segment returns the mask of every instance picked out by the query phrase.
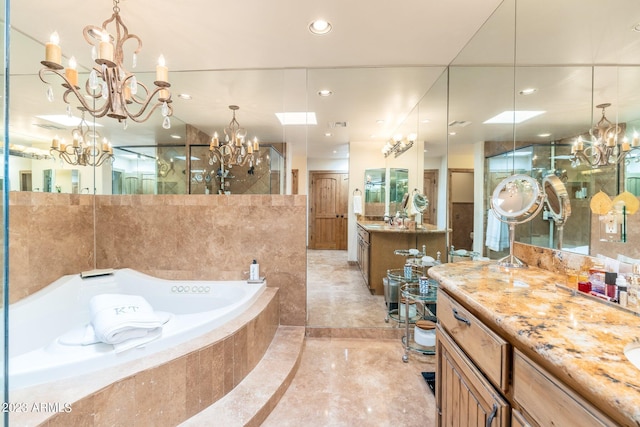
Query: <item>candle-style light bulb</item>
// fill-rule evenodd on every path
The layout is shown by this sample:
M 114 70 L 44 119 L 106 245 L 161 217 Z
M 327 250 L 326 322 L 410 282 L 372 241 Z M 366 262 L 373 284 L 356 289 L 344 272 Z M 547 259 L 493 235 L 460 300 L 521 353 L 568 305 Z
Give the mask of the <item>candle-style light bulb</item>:
M 113 53 L 114 49 L 113 45 L 110 40 L 110 36 L 108 32 L 104 31 L 101 35 L 101 41 L 99 44 L 99 58 L 106 61 L 113 62 Z
M 78 86 L 78 81 L 77 62 L 74 56 L 72 56 L 69 60 L 68 64 L 68 68 L 65 71 L 65 76 L 69 82 L 70 85 L 74 86 Z
M 51 34 L 49 42 L 45 46 L 45 59 L 47 62 L 59 65 L 61 64 L 61 49 L 59 45 L 59 36 L 56 30 Z
M 160 55 L 156 69 L 156 81 L 159 82 L 168 82 L 168 69 L 165 63 L 165 59 L 163 55 Z

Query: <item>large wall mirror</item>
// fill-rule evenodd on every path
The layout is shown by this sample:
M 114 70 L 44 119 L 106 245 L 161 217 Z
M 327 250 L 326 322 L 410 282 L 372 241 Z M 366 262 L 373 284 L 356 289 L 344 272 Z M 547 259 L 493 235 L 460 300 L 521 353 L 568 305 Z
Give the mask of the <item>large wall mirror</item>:
M 70 166 L 48 156 L 53 136 L 70 133 L 73 127 L 35 116 L 67 115 L 58 87 L 54 91 L 55 103 L 47 102 L 47 87 L 37 77 L 45 47 L 30 36 L 12 29 L 12 43 L 22 48 L 12 50 L 11 92 L 20 95 L 12 98 L 10 162 L 11 191 L 56 191 L 56 184 L 45 179 L 45 171 L 77 170 L 77 185 L 61 185 L 60 191 L 106 194 L 169 194 L 218 192 L 222 184 L 216 168 L 209 164 L 206 147 L 214 131 L 220 132 L 231 120 L 229 105 L 238 104 L 237 118 L 251 136 L 257 136 L 269 157 L 269 179 L 262 180 L 269 193 L 307 193 L 307 170 L 349 170 L 349 195 L 366 185 L 366 170 L 407 170 L 409 192 L 418 189 L 429 198 L 428 210 L 423 213 L 423 222 L 457 229 L 448 182 L 450 172 L 473 174 L 474 197 L 471 218 L 462 220 L 473 223 L 471 249 L 498 259 L 506 254 L 505 247 L 488 254 L 485 237 L 489 194 L 506 174 L 527 173 L 541 179 L 550 172 L 561 177 L 571 198 L 572 216 L 565 224 L 564 245 L 567 250 L 614 256 L 621 254 L 638 258 L 637 215 L 630 215 L 626 243 L 601 240 L 594 227 L 595 218 L 588 207 L 590 197 L 602 190 L 612 197 L 625 190 L 640 195 L 640 165 L 634 152 L 617 166 L 606 168 L 571 165 L 571 148 L 578 136 L 587 135 L 603 114 L 595 105 L 610 103 L 605 115 L 611 122 L 623 125 L 629 137 L 640 127 L 640 74 L 638 33 L 631 30 L 630 18 L 637 9 L 637 0 L 592 1 L 505 0 L 449 66 L 282 69 L 171 72 L 175 111 L 170 129 L 163 128 L 160 114 L 137 126 L 99 118 L 92 126 L 114 143 L 116 159 L 112 167 Z M 555 248 L 558 240 L 549 221 L 540 216 L 518 230 L 517 240 Z M 386 135 L 416 135 L 413 146 L 397 157 L 382 155 Z M 316 125 L 284 125 L 277 119 L 275 112 L 316 112 Z M 500 112 L 518 110 L 545 112 L 522 122 L 485 123 Z M 349 221 L 349 260 L 355 260 L 355 221 Z M 234 171 L 229 186 L 249 175 L 248 170 Z M 347 119 L 349 111 L 357 109 L 362 120 Z M 153 72 L 139 73 L 140 80 L 153 81 Z M 80 79 L 86 78 L 89 71 L 84 63 L 79 67 Z M 334 94 L 323 98 L 318 92 L 329 87 Z M 402 114 L 376 115 L 385 108 Z M 290 171 L 301 170 L 295 186 Z M 82 42 L 80 32 L 67 38 Z M 556 37 L 539 38 L 541 30 Z M 571 229 L 585 231 L 581 237 Z
M 482 199 L 476 197 L 475 236 L 482 230 L 482 238 L 474 239 L 474 248 L 496 260 L 508 253 L 508 247 L 500 244 L 489 249 L 485 244 L 490 194 L 498 183 L 508 175 L 519 173 L 531 175 L 540 181 L 549 174 L 556 175 L 565 184 L 573 212 L 564 225 L 563 249 L 580 253 L 615 257 L 622 255 L 638 258 L 637 217 L 631 214 L 626 217 L 626 244 L 619 237 L 603 235 L 599 216 L 590 210 L 591 198 L 601 191 L 612 199 L 626 190 L 638 197 L 636 150 L 630 150 L 625 160 L 602 166 L 592 166 L 585 160 L 576 163 L 572 151 L 579 137 L 588 145 L 591 130 L 604 116 L 599 104 L 609 104 L 604 113 L 615 129 L 621 129 L 617 142 L 616 154 L 623 151 L 623 139 L 625 135 L 629 144 L 625 149 L 632 148 L 640 114 L 640 65 L 638 61 L 639 35 L 632 28 L 637 5 L 634 1 L 621 0 L 607 5 L 597 2 L 539 2 L 506 0 L 450 66 L 449 124 L 466 123 L 449 136 L 449 168 L 454 167 L 456 147 L 465 147 L 470 162 L 475 158 L 476 194 L 483 194 Z M 558 235 L 551 216 L 543 212 L 517 231 L 516 241 L 553 248 L 558 246 Z M 513 112 L 533 112 L 533 117 L 514 120 Z M 541 11 L 555 9 L 551 17 L 542 18 Z M 582 28 L 581 35 L 566 28 Z M 507 111 L 506 120 L 496 116 Z M 546 36 L 539 38 L 539 31 L 544 31 Z M 544 30 L 538 25 L 544 21 Z

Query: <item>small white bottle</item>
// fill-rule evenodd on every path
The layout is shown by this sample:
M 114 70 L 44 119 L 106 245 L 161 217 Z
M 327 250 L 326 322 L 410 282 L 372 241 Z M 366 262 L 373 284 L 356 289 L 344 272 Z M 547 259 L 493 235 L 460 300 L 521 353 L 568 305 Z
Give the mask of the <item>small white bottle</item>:
M 249 280 L 254 281 L 258 281 L 260 280 L 259 271 L 259 265 L 255 259 L 254 259 L 251 265 L 250 264 Z

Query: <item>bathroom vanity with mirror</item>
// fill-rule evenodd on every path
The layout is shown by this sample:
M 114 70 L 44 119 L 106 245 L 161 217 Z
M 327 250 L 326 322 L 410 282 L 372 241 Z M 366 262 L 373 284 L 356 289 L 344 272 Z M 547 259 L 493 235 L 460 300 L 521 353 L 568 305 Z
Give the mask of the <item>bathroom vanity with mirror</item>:
M 640 338 L 640 325 L 637 314 L 570 291 L 563 286 L 568 278 L 564 275 L 533 267 L 525 269 L 505 269 L 492 262 L 472 261 L 434 266 L 428 274 L 439 282 L 438 307 L 439 326 L 437 331 L 436 394 L 439 425 L 447 425 L 450 419 L 474 419 L 469 425 L 605 425 L 637 425 L 640 421 L 640 370 L 624 354 Z M 472 405 L 457 400 L 465 393 L 451 392 L 459 386 L 476 399 Z
M 407 259 L 403 256 L 395 255 L 393 251 L 400 250 L 418 249 L 422 252 L 422 247 L 426 246 L 426 255 L 436 260 L 439 252 L 443 260 L 447 253 L 446 248 L 447 234 L 446 230 L 440 229 L 433 225 L 422 225 L 412 229 L 401 229 L 380 221 L 360 221 L 357 226 L 358 236 L 358 253 L 357 262 L 364 279 L 371 293 L 377 295 L 383 295 L 384 291 L 383 284 L 383 278 L 387 277 L 387 269 L 402 269 Z

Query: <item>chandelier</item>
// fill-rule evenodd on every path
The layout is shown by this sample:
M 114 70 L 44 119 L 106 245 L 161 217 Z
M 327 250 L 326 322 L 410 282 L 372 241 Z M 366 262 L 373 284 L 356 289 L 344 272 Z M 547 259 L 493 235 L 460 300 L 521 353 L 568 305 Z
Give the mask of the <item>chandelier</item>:
M 415 134 L 411 134 L 404 138 L 399 134 L 395 135 L 391 141 L 387 141 L 385 145 L 382 150 L 382 152 L 386 158 L 393 153 L 396 158 L 412 147 L 415 141 L 417 136 Z
M 106 161 L 113 162 L 113 149 L 110 143 L 105 138 L 100 141 L 101 137 L 99 133 L 85 121 L 84 114 L 86 110 L 82 107 L 78 107 L 82 112 L 82 116 L 77 128 L 72 131 L 72 144 L 68 145 L 64 139 L 60 140 L 57 135 L 53 138 L 50 153 L 53 155 L 58 154 L 59 159 L 71 165 L 78 166 L 100 166 Z
M 211 140 L 209 148 L 209 164 L 211 165 L 220 162 L 223 169 L 225 165 L 230 168 L 234 165 L 242 166 L 248 163 L 252 172 L 254 165 L 260 164 L 260 158 L 255 156 L 259 151 L 260 146 L 256 137 L 251 141 L 244 142 L 247 134 L 246 129 L 242 128 L 237 120 L 235 113 L 240 108 L 236 105 L 229 105 L 229 108 L 232 112 L 233 116 L 228 126 L 224 130 L 225 136 L 223 142 L 219 139 L 216 131 Z
M 584 141 L 580 135 L 573 145 L 571 151 L 572 155 L 571 162 L 572 167 L 580 166 L 583 162 L 587 164 L 592 168 L 596 168 L 620 164 L 630 152 L 639 148 L 640 144 L 639 138 L 637 132 L 633 137 L 631 143 L 624 134 L 623 126 L 611 122 L 606 118 L 605 111 L 612 104 L 608 103 L 603 103 L 595 107 L 602 109 L 602 118 L 589 132 L 591 139 L 590 141 Z
M 106 116 L 116 119 L 124 124 L 125 130 L 129 119 L 139 123 L 146 121 L 156 109 L 161 108 L 163 119 L 162 128 L 169 129 L 171 125 L 169 118 L 172 114 L 170 87 L 168 80 L 168 70 L 164 63 L 164 57 L 160 56 L 156 71 L 155 89 L 151 90 L 137 80 L 136 76 L 125 68 L 123 61 L 123 45 L 130 40 L 137 41 L 137 46 L 132 57 L 132 68 L 136 68 L 137 54 L 142 50 L 142 41 L 137 35 L 129 33 L 119 14 L 119 0 L 113 0 L 113 15 L 99 27 L 91 25 L 84 27 L 83 34 L 88 44 L 92 46 L 92 57 L 96 64 L 91 71 L 82 91 L 78 83 L 77 63 L 74 56 L 70 58 L 68 68 L 64 69 L 61 63 L 61 51 L 58 34 L 54 32 L 46 45 L 45 60 L 40 63 L 45 66 L 39 73 L 40 78 L 47 86 L 47 98 L 53 102 L 53 91 L 45 76 L 53 73 L 62 79 L 62 85 L 66 90 L 62 97 L 67 106 L 67 112 L 70 116 L 70 99 L 73 94 L 81 107 L 95 118 Z M 113 23 L 112 34 L 106 26 Z

